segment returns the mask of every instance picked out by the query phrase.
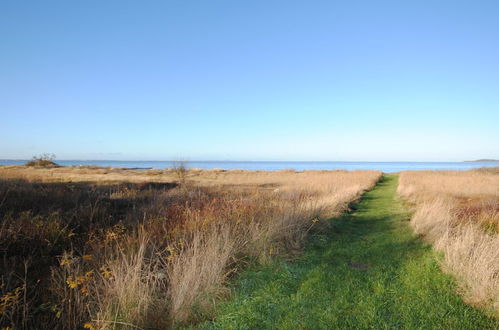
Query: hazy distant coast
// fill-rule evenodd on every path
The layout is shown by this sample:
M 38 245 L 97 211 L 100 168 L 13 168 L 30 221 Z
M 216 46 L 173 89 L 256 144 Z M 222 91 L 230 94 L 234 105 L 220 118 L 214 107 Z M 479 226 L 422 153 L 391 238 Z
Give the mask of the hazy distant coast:
M 499 163 L 499 160 L 493 159 L 477 159 L 479 160 L 463 161 L 466 162 L 470 163 L 477 162 L 488 162 L 497 163 L 495 162 Z

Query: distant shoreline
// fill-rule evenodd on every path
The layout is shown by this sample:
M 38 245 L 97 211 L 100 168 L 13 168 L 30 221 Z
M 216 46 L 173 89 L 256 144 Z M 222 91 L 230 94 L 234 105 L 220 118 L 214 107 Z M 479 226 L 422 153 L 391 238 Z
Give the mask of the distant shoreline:
M 465 161 L 463 162 L 470 163 L 478 162 L 485 163 L 483 162 L 492 163 L 499 163 L 499 160 L 491 159 L 480 159 L 478 160 Z
M 340 161 L 332 160 L 317 160 L 319 161 L 311 160 L 181 160 L 187 163 L 376 163 L 380 164 L 385 163 L 432 163 L 436 164 L 440 163 L 444 164 L 453 163 L 463 163 L 486 162 L 499 162 L 499 159 L 480 159 L 476 160 L 452 161 L 412 161 L 408 160 L 396 161 L 372 161 L 366 160 L 358 161 L 354 160 L 352 161 L 338 160 Z M 59 159 L 55 161 L 66 162 L 79 162 L 88 163 L 93 162 L 136 163 L 173 163 L 178 161 L 176 160 L 126 160 L 104 159 Z M 0 158 L 0 162 L 27 162 L 31 159 L 16 159 Z

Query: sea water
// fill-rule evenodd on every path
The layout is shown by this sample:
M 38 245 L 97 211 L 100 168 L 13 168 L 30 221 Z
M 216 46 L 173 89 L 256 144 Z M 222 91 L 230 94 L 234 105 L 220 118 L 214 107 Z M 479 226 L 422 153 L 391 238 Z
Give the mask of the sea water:
M 234 169 L 272 171 L 287 169 L 291 169 L 299 171 L 308 170 L 361 170 L 370 169 L 379 170 L 387 173 L 408 170 L 465 170 L 475 168 L 499 166 L 499 162 L 365 162 L 331 161 L 187 161 L 185 165 L 189 168 L 212 169 L 221 169 L 230 170 Z M 94 165 L 94 166 L 127 168 L 140 169 L 162 169 L 174 167 L 175 162 L 171 161 L 128 161 L 106 160 L 56 160 L 56 163 L 65 166 Z M 0 160 L 0 165 L 24 164 L 28 160 Z

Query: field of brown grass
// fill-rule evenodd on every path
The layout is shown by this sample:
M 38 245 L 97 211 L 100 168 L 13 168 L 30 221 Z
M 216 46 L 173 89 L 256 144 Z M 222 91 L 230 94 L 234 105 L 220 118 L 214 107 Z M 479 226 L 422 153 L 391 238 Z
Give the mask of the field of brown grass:
M 173 325 L 193 323 L 210 317 L 216 303 L 228 296 L 226 281 L 248 263 L 264 263 L 278 255 L 290 257 L 298 253 L 307 234 L 328 225 L 325 219 L 345 211 L 349 203 L 374 186 L 381 176 L 379 171 L 294 171 L 262 172 L 210 170 L 191 170 L 181 173 L 171 170 L 134 170 L 88 167 L 29 168 L 21 166 L 0 166 L 0 249 L 2 256 L 0 267 L 0 326 L 27 329 L 40 326 L 57 329 L 134 327 L 139 328 L 167 328 Z
M 445 270 L 455 275 L 460 285 L 464 299 L 469 303 L 484 306 L 499 315 L 499 168 L 462 171 L 409 171 L 401 173 L 399 182 L 398 193 L 405 199 L 414 205 L 415 213 L 411 221 L 412 227 L 445 256 L 443 265 Z

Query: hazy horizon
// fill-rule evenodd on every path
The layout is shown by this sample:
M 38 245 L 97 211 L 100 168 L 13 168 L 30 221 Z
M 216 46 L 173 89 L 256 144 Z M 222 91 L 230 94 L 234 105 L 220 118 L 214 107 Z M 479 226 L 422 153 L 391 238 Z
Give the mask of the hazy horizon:
M 90 162 L 94 161 L 99 162 L 174 162 L 183 162 L 187 163 L 192 162 L 221 162 L 219 163 L 228 162 L 240 163 L 249 162 L 274 162 L 291 163 L 295 162 L 308 163 L 348 163 L 352 162 L 361 163 L 448 163 L 471 162 L 499 162 L 499 160 L 490 158 L 472 159 L 459 160 L 455 161 L 447 160 L 434 161 L 426 160 L 382 160 L 378 161 L 370 160 L 315 160 L 271 159 L 238 159 L 240 160 L 232 159 L 103 159 L 61 159 L 55 158 L 54 162 L 60 161 L 64 162 L 71 161 L 77 161 Z M 20 158 L 14 159 L 4 158 L 0 158 L 0 161 L 27 161 L 33 158 Z

